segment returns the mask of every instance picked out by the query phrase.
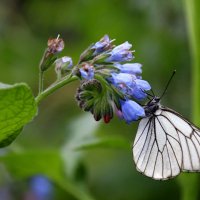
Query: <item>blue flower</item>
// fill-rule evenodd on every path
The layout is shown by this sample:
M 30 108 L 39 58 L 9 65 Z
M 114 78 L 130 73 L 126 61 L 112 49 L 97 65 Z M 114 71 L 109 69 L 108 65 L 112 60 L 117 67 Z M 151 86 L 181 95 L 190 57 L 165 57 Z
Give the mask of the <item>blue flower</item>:
M 85 79 L 90 80 L 94 78 L 94 67 L 91 65 L 87 63 L 83 63 L 82 66 L 82 68 L 80 68 L 81 77 L 83 77 Z
M 135 99 L 140 100 L 144 99 L 147 95 L 146 95 L 145 91 L 147 91 L 151 89 L 151 87 L 147 81 L 139 79 L 133 74 L 123 73 L 111 73 L 112 77 L 109 80 L 112 84 L 118 88 L 119 90 L 125 94 L 133 96 Z
M 116 85 L 122 83 L 126 84 L 127 85 L 132 85 L 134 80 L 136 79 L 136 76 L 132 74 L 124 73 L 111 73 L 112 77 L 112 79 L 111 79 L 113 84 Z
M 150 90 L 151 88 L 150 84 L 147 81 L 139 79 L 137 79 L 135 80 L 135 84 L 132 88 L 132 93 L 133 97 L 137 99 L 137 100 L 141 100 L 145 98 L 146 98 L 147 94 L 144 92 Z
M 130 122 L 138 120 L 141 117 L 145 117 L 145 113 L 144 109 L 140 105 L 135 102 L 131 100 L 122 101 L 122 100 L 120 101 L 121 105 L 121 109 L 124 120 L 128 123 L 130 123 Z
M 49 179 L 44 176 L 38 175 L 35 176 L 30 179 L 30 187 L 31 191 L 37 198 L 38 199 L 44 200 L 47 199 L 51 199 L 51 198 L 53 194 L 53 186 Z
M 137 75 L 142 73 L 142 68 L 141 70 L 142 65 L 139 63 L 130 63 L 122 64 L 116 63 L 114 66 L 118 68 L 120 71 L 120 72 L 125 73 L 133 74 Z
M 135 81 L 137 77 L 133 74 L 123 73 L 111 73 L 112 77 L 109 80 L 112 84 L 122 92 L 125 94 L 130 95 L 132 95 L 132 89 L 135 85 Z
M 130 43 L 126 42 L 122 44 L 117 46 L 109 53 L 110 55 L 106 60 L 106 62 L 120 62 L 129 61 L 133 59 L 132 51 L 130 51 L 130 49 L 132 46 Z
M 112 44 L 110 44 L 114 41 L 112 40 L 110 40 L 108 35 L 105 35 L 104 37 L 99 40 L 101 41 L 96 42 L 92 47 L 91 49 L 95 49 L 94 55 L 101 53 L 111 48 L 112 48 Z

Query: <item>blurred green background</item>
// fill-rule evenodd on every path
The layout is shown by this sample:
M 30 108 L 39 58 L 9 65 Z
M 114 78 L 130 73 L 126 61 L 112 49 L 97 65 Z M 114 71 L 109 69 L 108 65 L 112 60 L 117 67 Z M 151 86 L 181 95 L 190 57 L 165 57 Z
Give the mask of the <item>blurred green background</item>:
M 191 86 L 190 82 L 191 64 L 185 15 L 183 2 L 179 0 L 162 1 L 158 0 L 109 0 L 56 0 L 0 0 L 0 82 L 12 84 L 18 82 L 24 82 L 28 83 L 36 96 L 38 89 L 38 65 L 49 37 L 56 37 L 59 33 L 65 41 L 66 46 L 63 55 L 71 56 L 76 64 L 81 52 L 91 43 L 99 40 L 104 34 L 108 34 L 111 38 L 116 38 L 116 45 L 128 40 L 133 46 L 136 51 L 134 62 L 143 63 L 143 78 L 149 81 L 155 93 L 159 96 L 164 89 L 166 83 L 175 68 L 177 73 L 162 102 L 165 105 L 174 109 L 190 119 L 191 103 Z M 79 82 L 77 82 L 63 88 L 42 102 L 39 111 L 39 115 L 24 130 L 14 143 L 0 152 L 3 156 L 13 151 L 16 155 L 6 158 L 0 165 L 0 199 L 10 200 L 12 199 L 39 200 L 39 198 L 30 197 L 31 183 L 32 177 L 36 175 L 44 175 L 49 178 L 51 186 L 51 195 L 45 199 L 72 200 L 76 199 L 115 200 L 131 200 L 182 199 L 183 191 L 178 177 L 172 180 L 162 182 L 152 180 L 137 172 L 132 159 L 132 146 L 138 123 L 128 125 L 116 118 L 108 124 L 101 122 L 95 122 L 92 117 L 80 110 L 75 101 L 74 95 Z M 71 147 L 78 145 L 81 142 L 109 137 L 125 142 L 128 146 L 121 144 L 119 148 L 104 144 L 85 150 L 75 150 Z M 45 81 L 45 86 L 55 80 L 55 74 L 53 69 L 48 71 Z M 64 173 L 66 177 L 63 182 L 57 179 L 57 173 Z M 53 158 L 51 152 L 59 152 Z M 58 166 L 53 166 L 58 162 L 62 163 Z M 184 176 L 193 176 L 189 174 Z

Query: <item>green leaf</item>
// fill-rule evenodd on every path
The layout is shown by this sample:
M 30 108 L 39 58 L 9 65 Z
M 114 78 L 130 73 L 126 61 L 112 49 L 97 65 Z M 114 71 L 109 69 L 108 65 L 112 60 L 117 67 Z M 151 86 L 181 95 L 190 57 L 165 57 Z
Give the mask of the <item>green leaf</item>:
M 11 85 L 0 83 L 0 147 L 3 147 L 9 145 L 19 134 L 23 128 L 24 125 L 31 121 L 34 116 L 36 115 L 37 111 L 37 106 L 33 95 L 31 90 L 28 86 L 28 85 L 24 83 L 14 84 L 16 85 Z
M 1 163 L 3 163 L 10 174 L 15 180 L 25 180 L 35 175 L 43 175 L 47 177 L 56 184 L 67 192 L 72 195 L 77 199 L 82 200 L 93 200 L 93 198 L 79 187 L 73 181 L 69 179 L 64 172 L 63 166 L 64 166 L 62 158 L 61 160 L 60 152 L 57 150 L 31 150 L 33 151 L 29 151 L 17 153 L 11 153 L 4 156 L 0 158 Z
M 108 136 L 110 137 L 104 137 L 88 138 L 84 140 L 78 142 L 74 145 L 74 149 L 79 150 L 89 150 L 95 148 L 109 148 L 126 149 L 130 150 L 131 146 L 130 142 L 124 138 L 122 137 L 114 137 Z

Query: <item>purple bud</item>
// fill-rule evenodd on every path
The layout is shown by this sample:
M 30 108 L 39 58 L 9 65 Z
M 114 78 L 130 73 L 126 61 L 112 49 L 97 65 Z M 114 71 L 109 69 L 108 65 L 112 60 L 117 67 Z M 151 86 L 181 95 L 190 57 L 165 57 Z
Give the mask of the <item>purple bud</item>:
M 112 44 L 111 44 L 113 40 L 110 40 L 108 35 L 105 35 L 104 37 L 100 39 L 101 40 L 97 42 L 93 45 L 92 49 L 95 49 L 94 55 L 101 53 L 107 50 L 112 48 Z

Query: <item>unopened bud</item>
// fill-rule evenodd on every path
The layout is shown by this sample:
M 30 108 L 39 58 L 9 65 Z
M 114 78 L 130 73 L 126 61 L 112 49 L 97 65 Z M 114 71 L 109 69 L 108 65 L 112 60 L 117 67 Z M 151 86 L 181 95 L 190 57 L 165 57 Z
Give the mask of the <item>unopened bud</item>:
M 56 54 L 60 52 L 64 49 L 64 43 L 63 39 L 59 38 L 59 36 L 56 38 L 52 38 L 48 40 L 47 45 L 48 46 L 44 53 L 44 54 L 40 63 L 40 69 L 41 71 L 45 71 L 53 64 L 57 57 Z
M 92 49 L 93 45 L 93 44 L 89 46 L 80 56 L 80 62 L 91 60 L 94 56 L 93 54 L 95 50 L 96 49 Z
M 88 111 L 92 113 L 94 117 L 95 120 L 98 121 L 103 118 L 106 124 L 107 123 L 113 118 L 113 112 L 112 99 L 111 94 L 107 91 L 103 90 L 102 85 L 98 80 L 94 79 L 91 80 L 83 81 L 79 88 L 78 89 L 76 95 L 76 99 L 80 108 L 81 108 L 85 111 Z
M 71 57 L 65 56 L 61 58 L 60 58 L 55 61 L 55 70 L 58 76 L 58 78 L 62 76 L 61 75 L 65 74 L 66 72 L 70 70 L 70 69 L 73 65 L 73 63 Z
M 99 56 L 94 57 L 93 62 L 95 64 L 102 64 L 106 63 L 106 59 L 110 56 L 108 53 L 103 53 L 101 54 L 97 55 Z M 109 63 L 108 61 L 107 63 Z

